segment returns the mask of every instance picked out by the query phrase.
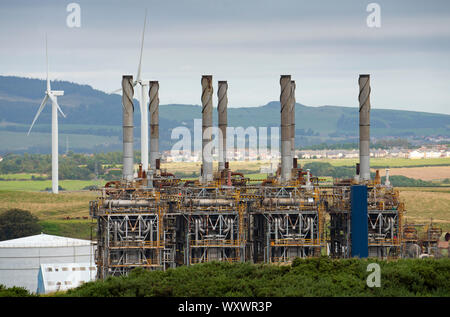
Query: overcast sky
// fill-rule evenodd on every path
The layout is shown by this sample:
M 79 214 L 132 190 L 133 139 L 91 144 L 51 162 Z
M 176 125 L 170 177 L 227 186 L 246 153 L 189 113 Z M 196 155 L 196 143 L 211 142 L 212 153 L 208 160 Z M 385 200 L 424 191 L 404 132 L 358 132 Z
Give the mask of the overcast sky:
M 227 80 L 229 85 L 228 98 L 230 107 L 257 106 L 279 99 L 280 90 L 279 79 L 281 74 L 291 74 L 297 85 L 296 102 L 312 106 L 331 105 L 358 106 L 358 74 L 371 74 L 373 108 L 399 109 L 450 114 L 450 1 L 357 1 L 241 0 L 163 0 L 158 1 L 80 0 L 76 1 L 50 0 L 0 0 L 0 74 L 45 78 L 45 34 L 48 34 L 51 78 L 90 85 L 97 89 L 108 92 L 120 87 L 122 74 L 131 74 L 136 76 L 145 9 L 148 13 L 143 62 L 143 79 L 160 81 L 160 104 L 177 103 L 201 104 L 201 74 L 213 75 L 216 88 L 218 80 Z M 81 9 L 81 28 L 67 27 L 67 4 L 77 2 Z M 381 28 L 367 27 L 367 4 L 377 2 L 381 9 Z

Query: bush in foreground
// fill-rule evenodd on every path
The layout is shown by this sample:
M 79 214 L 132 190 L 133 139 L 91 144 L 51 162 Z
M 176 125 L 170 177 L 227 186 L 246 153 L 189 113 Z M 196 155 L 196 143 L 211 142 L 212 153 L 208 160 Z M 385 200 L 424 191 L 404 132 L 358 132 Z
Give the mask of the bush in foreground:
M 314 258 L 310 259 L 296 259 L 292 265 L 255 265 L 247 263 L 239 263 L 233 264 L 216 262 L 160 271 L 147 271 L 137 268 L 125 277 L 111 277 L 105 280 L 88 283 L 76 289 L 71 290 L 60 296 L 106 297 L 133 296 L 216 297 L 243 297 L 330 296 L 450 296 L 450 259 L 407 259 L 395 261 L 389 261 L 357 259 L 348 259 L 334 260 L 326 258 Z M 367 287 L 366 280 L 368 275 L 367 264 L 377 262 L 381 268 L 381 287 Z

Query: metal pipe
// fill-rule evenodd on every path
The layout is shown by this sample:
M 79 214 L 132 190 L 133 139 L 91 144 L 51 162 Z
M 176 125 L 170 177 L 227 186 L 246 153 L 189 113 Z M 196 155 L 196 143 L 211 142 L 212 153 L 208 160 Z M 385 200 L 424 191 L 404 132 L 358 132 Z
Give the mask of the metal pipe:
M 211 75 L 203 75 L 201 80 L 202 88 L 202 94 L 201 98 L 202 102 L 202 166 L 203 164 L 202 173 L 202 179 L 203 185 L 213 180 L 212 168 L 213 164 L 212 159 L 212 153 L 205 153 L 205 147 L 211 142 L 212 138 L 212 112 L 213 108 L 212 99 L 213 92 L 212 77 Z
M 153 207 L 157 205 L 153 202 L 146 200 L 123 200 L 117 199 L 119 200 L 106 200 L 103 202 L 103 206 L 108 208 L 115 207 Z
M 370 180 L 370 107 L 371 109 L 370 101 L 370 75 L 365 74 L 359 76 L 359 132 L 360 142 L 359 146 L 360 152 L 360 176 L 361 180 Z
M 386 168 L 385 184 L 386 187 L 391 187 L 391 184 L 389 178 L 389 173 L 390 169 L 388 168 Z
M 133 84 L 133 76 L 129 75 L 124 75 L 122 81 L 122 91 L 123 119 L 123 179 L 130 182 L 133 178 L 133 115 L 134 111 L 133 98 L 134 93 Z
M 293 198 L 264 198 L 262 202 L 264 206 L 276 205 L 281 206 L 293 206 L 298 205 L 301 203 L 307 204 L 308 203 L 307 199 Z
M 310 169 L 307 169 L 306 180 L 306 187 L 307 189 L 311 189 L 312 187 L 311 180 L 311 176 Z
M 219 81 L 218 84 L 218 125 L 221 132 L 222 144 L 219 144 L 219 159 L 218 168 L 220 172 L 225 168 L 226 156 L 227 152 L 226 143 L 227 117 L 227 106 L 228 102 L 227 95 L 228 86 L 227 81 Z
M 200 206 L 228 206 L 232 207 L 235 203 L 234 200 L 224 199 L 212 199 L 204 198 L 202 199 L 190 199 L 185 201 L 185 205 Z
M 291 170 L 290 166 L 292 162 L 291 153 L 290 121 L 290 112 L 289 105 L 291 94 L 291 75 L 281 75 L 280 81 L 281 91 L 280 97 L 281 113 L 281 182 L 284 183 L 288 182 L 291 178 Z
M 159 81 L 150 81 L 149 89 L 149 93 L 150 103 L 149 102 L 150 119 L 150 165 L 152 169 L 156 169 L 156 161 L 159 157 Z

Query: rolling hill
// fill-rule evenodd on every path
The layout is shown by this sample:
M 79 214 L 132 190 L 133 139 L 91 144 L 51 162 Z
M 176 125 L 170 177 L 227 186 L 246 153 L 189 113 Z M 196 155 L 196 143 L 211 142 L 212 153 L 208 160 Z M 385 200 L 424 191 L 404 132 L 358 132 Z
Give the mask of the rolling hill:
M 52 81 L 52 89 L 65 91 L 65 95 L 59 98 L 59 103 L 68 118 L 61 118 L 59 127 L 61 152 L 68 146 L 70 150 L 87 152 L 121 150 L 121 131 L 122 117 L 121 96 L 104 93 L 89 86 L 63 81 Z M 42 80 L 0 75 L 0 153 L 11 152 L 31 152 L 46 153 L 50 151 L 50 135 L 51 107 L 46 107 L 29 137 L 26 133 L 42 99 L 46 83 Z M 296 141 L 299 146 L 309 145 L 324 142 L 332 143 L 353 142 L 357 141 L 358 131 L 358 111 L 353 107 L 333 106 L 311 107 L 296 103 Z M 413 139 L 440 135 L 450 138 L 450 115 L 436 114 L 420 112 L 378 109 L 372 109 L 371 115 L 372 137 L 377 138 L 399 137 Z M 160 109 L 160 150 L 169 149 L 176 140 L 171 140 L 171 130 L 179 125 L 193 129 L 194 119 L 201 119 L 201 109 L 199 105 L 165 104 L 162 99 Z M 228 122 L 231 127 L 278 127 L 280 122 L 279 102 L 273 101 L 259 107 L 228 108 Z M 135 126 L 139 127 L 140 121 L 137 101 L 136 100 Z M 137 149 L 139 142 L 139 128 L 135 132 Z M 218 121 L 216 112 L 213 121 Z

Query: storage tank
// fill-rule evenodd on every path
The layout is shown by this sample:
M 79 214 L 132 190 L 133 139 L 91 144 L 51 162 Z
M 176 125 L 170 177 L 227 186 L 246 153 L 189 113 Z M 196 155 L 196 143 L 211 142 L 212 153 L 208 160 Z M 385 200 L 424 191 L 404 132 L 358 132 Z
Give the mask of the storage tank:
M 25 288 L 31 292 L 36 293 L 38 285 L 38 275 L 41 264 L 76 263 L 91 263 L 95 267 L 94 256 L 94 246 L 92 242 L 88 240 L 76 239 L 44 234 L 3 241 L 0 241 L 0 283 L 8 287 L 16 286 Z

